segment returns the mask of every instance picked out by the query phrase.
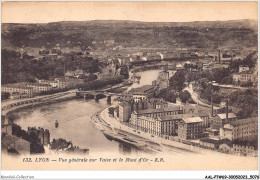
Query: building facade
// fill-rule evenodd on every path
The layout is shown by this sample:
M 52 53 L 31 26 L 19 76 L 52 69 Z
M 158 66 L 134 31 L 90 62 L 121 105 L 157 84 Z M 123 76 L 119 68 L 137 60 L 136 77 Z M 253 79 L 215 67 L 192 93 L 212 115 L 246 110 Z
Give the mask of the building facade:
M 220 129 L 220 137 L 230 139 L 231 141 L 237 139 L 254 137 L 258 136 L 258 118 L 256 117 L 251 117 L 253 118 L 241 119 L 233 121 L 228 124 L 226 124 L 221 128 Z
M 203 125 L 203 120 L 199 117 L 192 117 L 188 118 L 184 118 L 179 122 L 178 127 L 178 135 L 179 139 L 184 140 L 189 140 L 200 139 L 202 136 L 203 132 L 203 128 L 202 123 Z
M 137 92 L 132 95 L 132 96 L 135 102 L 143 101 L 147 99 L 148 95 L 147 93 Z
M 33 93 L 37 93 L 35 94 L 42 92 L 50 91 L 52 88 L 53 87 L 49 84 L 45 84 L 35 83 L 31 83 L 33 84 L 28 84 L 25 86 L 33 88 Z
M 228 113 L 228 117 L 226 113 L 221 113 L 223 114 L 217 114 L 213 119 L 212 126 L 213 128 L 218 130 L 226 124 L 227 124 L 233 121 L 237 120 L 237 116 L 233 113 Z
M 119 104 L 119 121 L 124 122 L 128 122 L 131 116 L 131 104 L 130 106 L 127 102 L 123 102 Z
M 135 116 L 137 117 L 142 116 L 151 117 L 155 118 L 164 116 L 169 115 L 183 114 L 183 109 L 179 107 L 170 107 L 172 108 L 168 108 L 152 109 L 146 109 L 142 110 L 134 111 L 133 112 L 131 115 L 131 116 Z
M 158 117 L 158 122 L 159 120 L 158 127 L 158 132 L 163 135 L 172 136 L 178 136 L 178 125 L 182 118 L 189 116 L 190 115 L 181 114 L 178 114 L 174 115 L 168 115 L 160 117 Z
M 15 98 L 25 98 L 23 97 L 29 98 L 33 97 L 33 89 L 32 87 L 28 87 L 24 85 L 16 84 L 5 84 L 7 85 L 2 85 L 1 90 L 2 92 L 6 92 L 10 93 L 11 96 L 13 93 L 16 94 Z
M 50 143 L 50 134 L 49 130 L 45 129 L 39 127 L 38 129 L 34 127 L 28 127 L 28 133 L 35 133 L 37 135 L 40 142 L 40 144 L 45 145 L 51 144 Z
M 254 82 L 256 77 L 254 76 L 253 75 L 251 72 L 247 71 L 243 71 L 238 73 L 233 74 L 233 82 L 236 84 L 241 84 L 250 82 Z
M 249 71 L 249 67 L 247 66 L 239 66 L 239 72 Z

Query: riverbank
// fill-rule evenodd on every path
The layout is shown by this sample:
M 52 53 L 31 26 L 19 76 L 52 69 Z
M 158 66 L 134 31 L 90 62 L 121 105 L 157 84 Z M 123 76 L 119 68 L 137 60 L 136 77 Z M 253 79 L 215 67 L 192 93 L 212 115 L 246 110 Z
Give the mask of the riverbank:
M 5 110 L 2 110 L 2 115 L 8 117 L 9 117 L 9 115 L 15 112 L 25 110 L 29 108 L 34 108 L 40 106 L 52 104 L 61 102 L 66 101 L 72 100 L 78 98 L 74 94 L 70 93 L 63 96 L 57 97 L 50 97 L 50 98 L 39 101 L 31 102 L 32 103 L 23 104 L 9 108 Z
M 107 108 L 94 115 L 99 119 L 99 121 L 93 120 L 97 127 L 98 126 L 102 126 L 103 128 L 102 130 L 105 135 L 109 135 L 111 139 L 112 138 L 116 140 L 124 141 L 125 143 L 129 143 L 129 138 L 132 143 L 133 144 L 139 148 L 144 149 L 150 150 L 157 153 L 164 153 L 166 152 L 172 154 L 170 153 L 194 154 L 208 154 L 215 153 L 219 154 L 220 153 L 212 150 L 204 149 L 194 146 L 185 144 L 175 141 L 164 139 L 160 137 L 141 131 L 135 129 L 121 123 L 113 117 L 111 117 L 108 113 L 108 108 Z M 106 126 L 103 126 L 104 123 L 100 123 L 105 121 Z
M 172 153 L 174 150 L 174 152 L 178 151 L 185 154 L 194 154 L 215 155 L 213 154 L 218 155 L 227 156 L 227 154 L 215 150 L 207 149 L 203 148 L 198 145 L 185 144 L 181 142 L 172 140 L 165 139 L 161 137 L 145 132 L 136 129 L 119 122 L 117 119 L 109 115 L 108 111 L 108 107 L 97 114 L 98 118 L 100 119 L 107 124 L 110 128 L 103 131 L 111 136 L 112 136 L 116 141 L 118 137 L 122 137 L 119 139 L 122 140 L 126 142 L 130 139 L 132 141 L 137 142 L 136 144 L 140 146 L 145 149 L 145 148 L 149 149 L 150 148 L 155 152 Z M 236 156 L 238 155 L 232 154 L 228 154 L 228 156 Z M 126 141 L 123 137 L 127 137 L 128 138 Z M 153 142 L 153 146 L 149 146 L 152 144 Z

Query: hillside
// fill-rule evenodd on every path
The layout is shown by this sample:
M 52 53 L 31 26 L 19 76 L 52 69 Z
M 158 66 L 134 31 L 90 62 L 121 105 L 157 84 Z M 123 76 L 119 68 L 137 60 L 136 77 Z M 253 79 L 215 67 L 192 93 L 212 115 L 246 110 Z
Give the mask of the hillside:
M 67 42 L 71 40 L 71 45 L 77 45 L 79 41 L 81 45 L 88 46 L 94 41 L 111 39 L 115 40 L 116 43 L 128 46 L 136 46 L 149 47 L 155 45 L 166 47 L 186 47 L 207 48 L 211 49 L 228 46 L 229 47 L 256 47 L 257 43 L 257 21 L 251 20 L 217 21 L 193 22 L 149 22 L 127 21 L 105 20 L 97 20 L 93 21 L 86 21 L 82 22 L 78 21 L 56 22 L 44 24 L 11 24 L 13 23 L 2 24 L 2 46 L 12 48 L 25 46 L 30 47 L 42 47 L 42 46 L 59 44 L 62 46 L 67 46 Z

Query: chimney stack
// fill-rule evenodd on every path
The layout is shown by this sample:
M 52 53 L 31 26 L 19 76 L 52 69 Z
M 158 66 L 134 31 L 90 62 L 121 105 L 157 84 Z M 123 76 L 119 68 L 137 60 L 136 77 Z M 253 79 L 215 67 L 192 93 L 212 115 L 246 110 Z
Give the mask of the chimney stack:
M 221 62 L 221 54 L 219 49 L 218 53 L 219 59 L 219 65 Z
M 214 112 L 212 111 L 214 111 L 213 106 L 213 94 L 211 97 L 211 116 L 213 117 L 214 116 Z
M 226 123 L 228 123 L 228 112 L 229 114 L 228 105 L 228 100 L 226 100 Z

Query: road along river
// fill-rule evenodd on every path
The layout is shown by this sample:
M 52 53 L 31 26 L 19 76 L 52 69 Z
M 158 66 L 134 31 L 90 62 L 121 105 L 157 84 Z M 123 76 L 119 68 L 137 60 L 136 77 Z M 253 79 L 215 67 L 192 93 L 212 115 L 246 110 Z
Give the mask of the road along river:
M 90 100 L 77 99 L 46 105 L 40 106 L 33 108 L 22 109 L 22 110 L 13 112 L 14 122 L 21 126 L 25 131 L 29 127 L 41 127 L 50 130 L 51 139 L 56 138 L 63 138 L 68 141 L 72 141 L 74 145 L 78 146 L 82 148 L 86 148 L 90 149 L 90 153 L 98 152 L 99 153 L 112 152 L 117 153 L 144 153 L 135 148 L 125 144 L 114 141 L 109 140 L 104 136 L 102 132 L 95 128 L 91 122 L 91 116 L 95 113 L 109 106 L 107 103 L 106 98 L 98 100 L 100 101 Z M 160 70 L 150 70 L 152 71 L 139 72 L 137 73 L 141 76 L 140 83 L 135 83 L 130 87 L 139 87 L 147 84 L 151 84 L 152 80 L 156 79 L 157 75 Z M 56 119 L 59 123 L 59 127 L 55 129 L 55 123 Z M 112 95 L 112 105 L 117 102 L 113 100 L 117 97 Z

